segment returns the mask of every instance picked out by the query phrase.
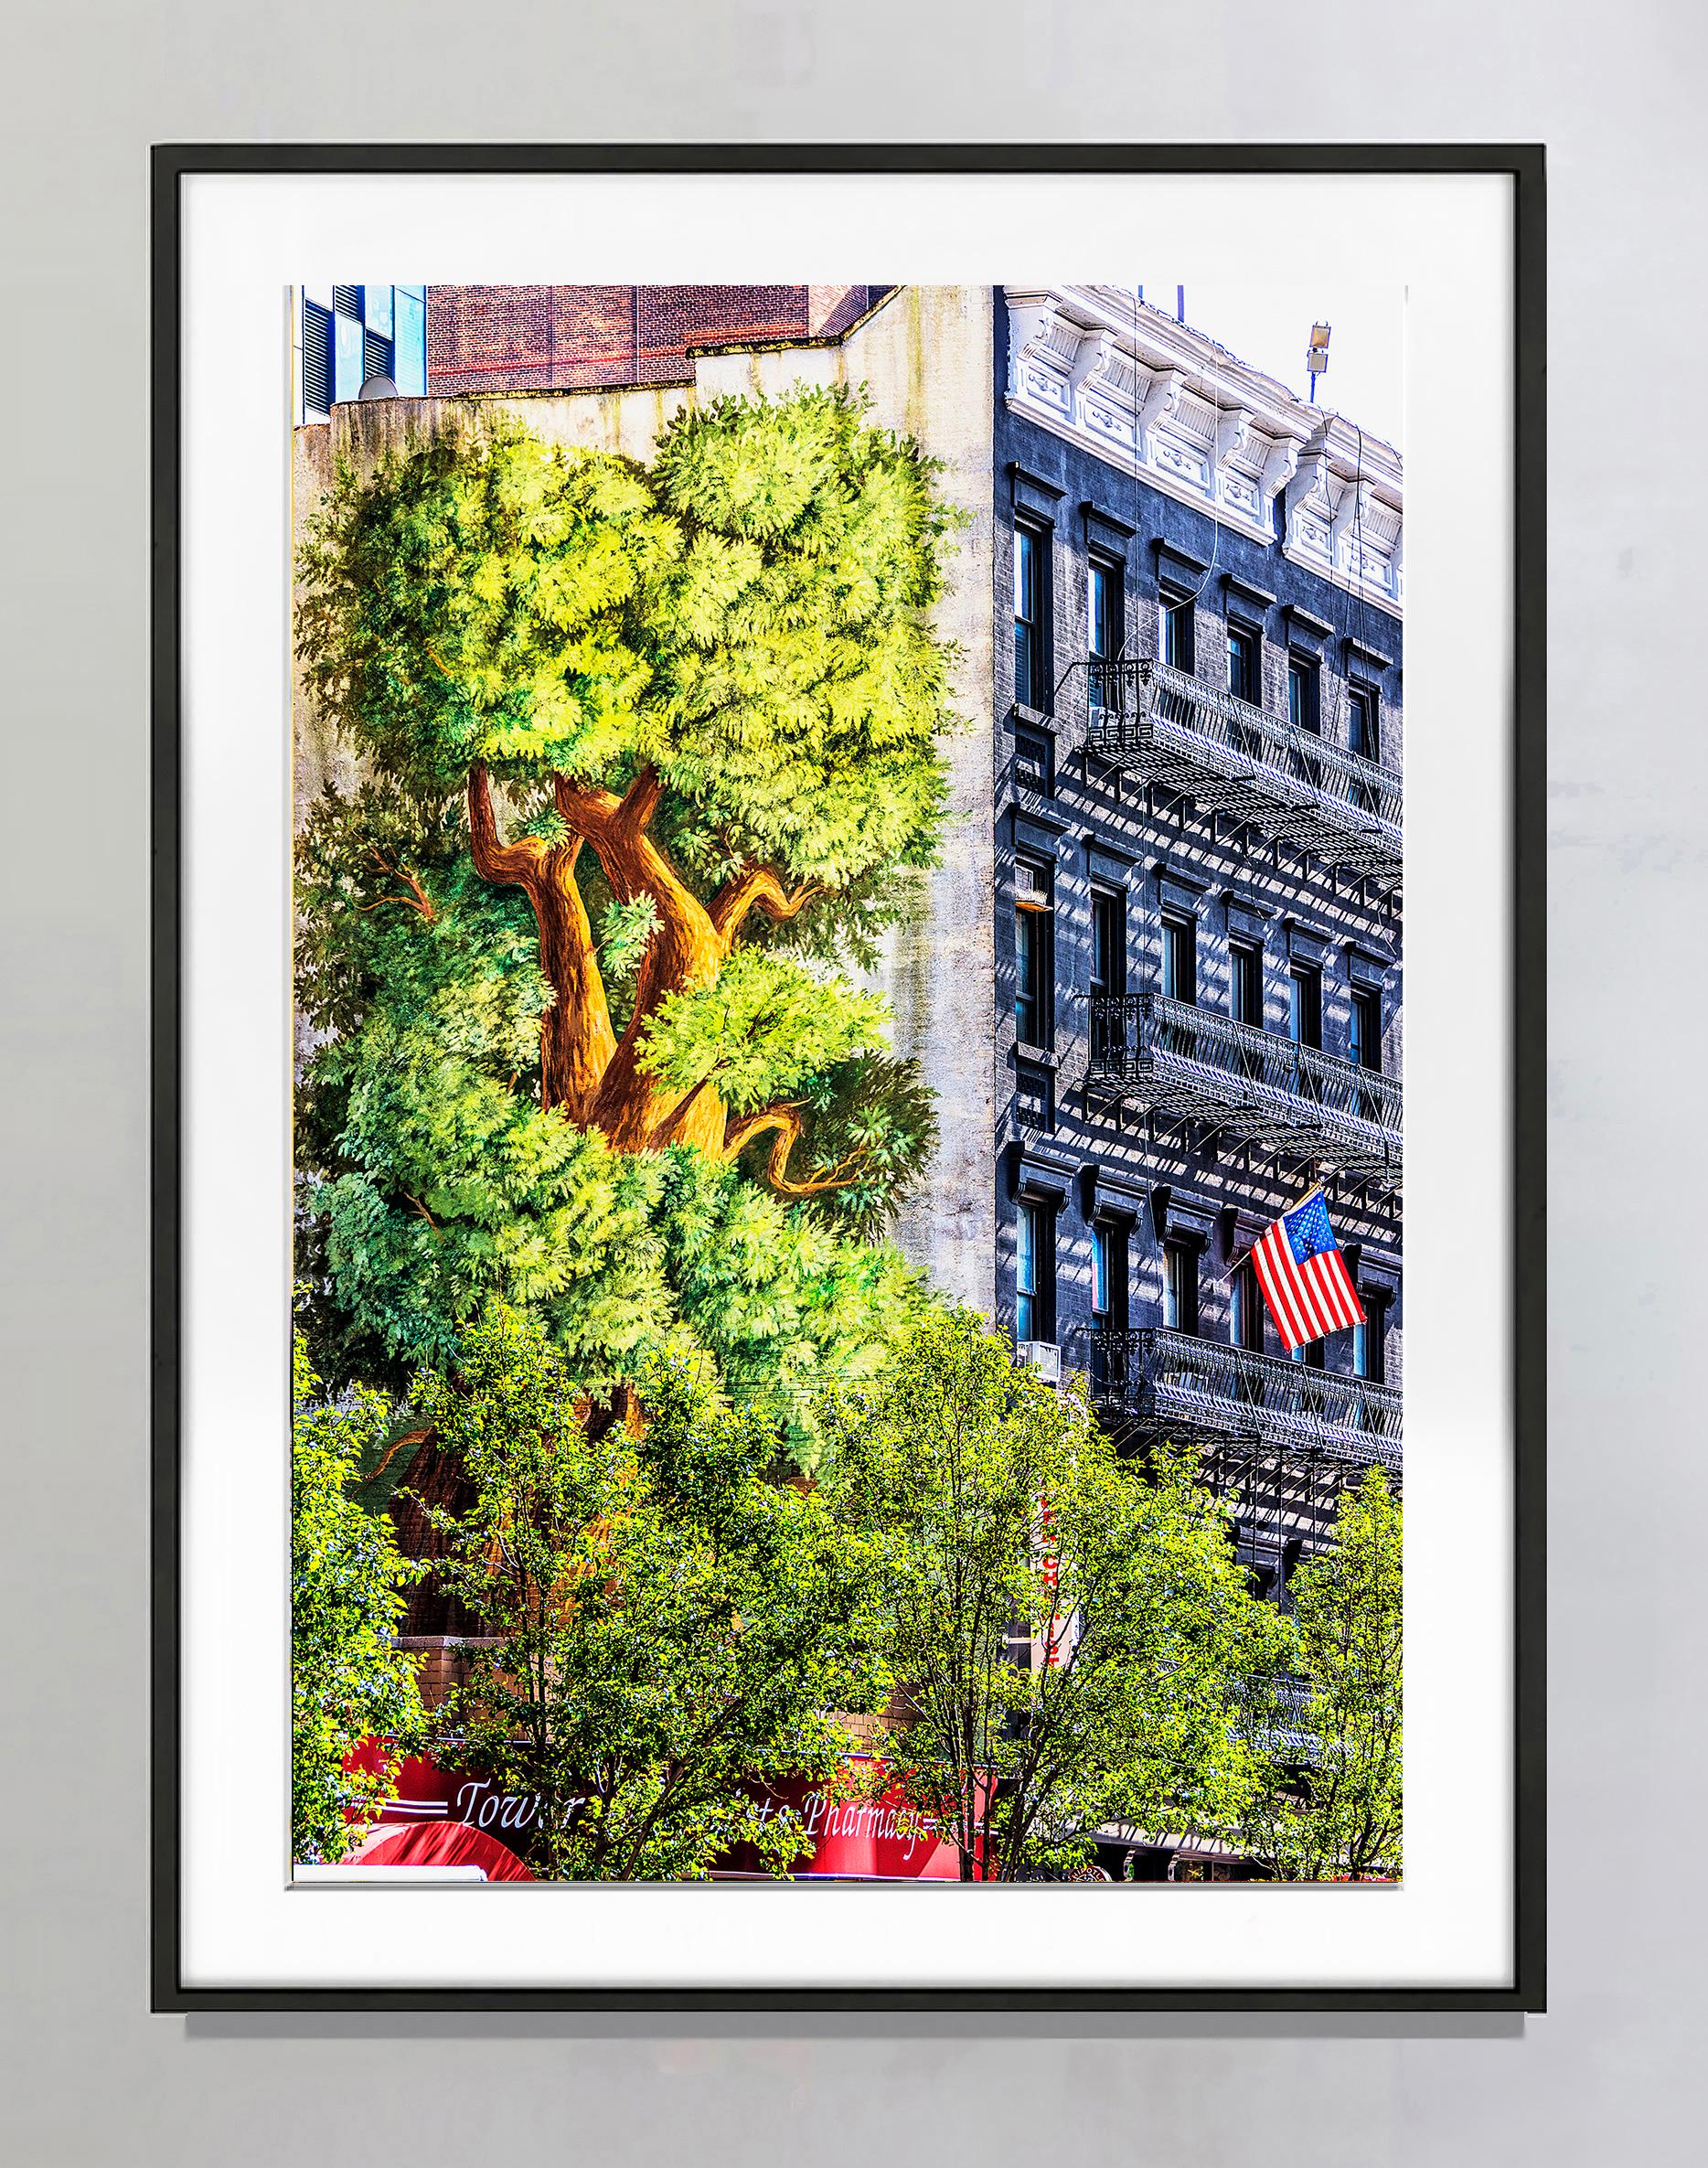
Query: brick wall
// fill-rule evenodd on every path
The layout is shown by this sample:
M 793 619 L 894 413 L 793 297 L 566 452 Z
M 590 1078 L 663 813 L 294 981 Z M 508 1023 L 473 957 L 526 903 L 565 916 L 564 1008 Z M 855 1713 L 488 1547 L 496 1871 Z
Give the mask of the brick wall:
M 690 381 L 690 348 L 838 336 L 889 289 L 864 285 L 797 285 L 547 286 L 431 286 L 428 297 L 428 390 L 434 395 L 574 390 Z

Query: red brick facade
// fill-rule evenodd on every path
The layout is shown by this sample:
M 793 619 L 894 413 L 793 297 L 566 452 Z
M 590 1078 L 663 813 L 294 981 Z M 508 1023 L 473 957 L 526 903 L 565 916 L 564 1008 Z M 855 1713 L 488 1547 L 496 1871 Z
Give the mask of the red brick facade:
M 428 291 L 427 390 L 435 396 L 666 384 L 692 380 L 692 348 L 836 336 L 891 289 L 884 286 L 814 285 L 532 286 L 432 286 Z

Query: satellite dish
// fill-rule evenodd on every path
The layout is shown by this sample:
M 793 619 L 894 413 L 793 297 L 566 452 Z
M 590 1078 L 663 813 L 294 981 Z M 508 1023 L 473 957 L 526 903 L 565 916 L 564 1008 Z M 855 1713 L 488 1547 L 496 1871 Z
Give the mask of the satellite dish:
M 382 374 L 366 379 L 361 385 L 358 396 L 361 400 L 395 399 L 398 395 L 397 388 L 391 376 Z

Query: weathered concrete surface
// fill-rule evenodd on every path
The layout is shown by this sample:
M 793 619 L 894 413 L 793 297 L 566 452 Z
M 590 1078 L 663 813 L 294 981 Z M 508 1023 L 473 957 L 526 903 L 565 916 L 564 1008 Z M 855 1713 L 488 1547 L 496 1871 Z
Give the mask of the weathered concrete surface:
M 991 1047 L 991 992 L 995 970 L 992 715 L 992 290 L 983 287 L 902 288 L 841 339 L 813 345 L 726 350 L 699 358 L 694 386 L 522 395 L 477 402 L 518 416 L 546 443 L 606 450 L 645 461 L 671 419 L 689 403 L 730 393 L 776 398 L 799 383 L 865 386 L 877 424 L 912 434 L 943 466 L 943 493 L 966 518 L 952 556 L 937 627 L 957 647 L 952 698 L 962 724 L 946 744 L 950 798 L 938 865 L 916 878 L 916 907 L 888 935 L 871 981 L 891 1003 L 896 1052 L 918 1061 L 937 1095 L 940 1146 L 922 1191 L 902 1215 L 896 1238 L 934 1285 L 989 1317 L 996 1298 L 990 1215 L 995 1182 L 995 1097 Z M 358 401 L 335 408 L 331 422 L 294 433 L 293 515 L 298 539 L 342 457 L 364 471 L 412 437 L 434 434 L 472 403 L 455 399 Z M 327 780 L 348 788 L 358 773 L 296 673 L 294 689 L 294 819 L 299 823 Z

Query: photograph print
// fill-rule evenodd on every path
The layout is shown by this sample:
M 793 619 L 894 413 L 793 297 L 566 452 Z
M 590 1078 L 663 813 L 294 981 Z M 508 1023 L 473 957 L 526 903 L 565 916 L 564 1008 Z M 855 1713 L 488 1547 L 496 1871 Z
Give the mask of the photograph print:
M 302 1882 L 1397 1883 L 1403 1880 L 1403 483 L 1398 286 L 1328 322 L 1305 277 L 1278 294 L 1169 285 L 300 285 L 290 294 L 294 983 L 291 1855 Z

